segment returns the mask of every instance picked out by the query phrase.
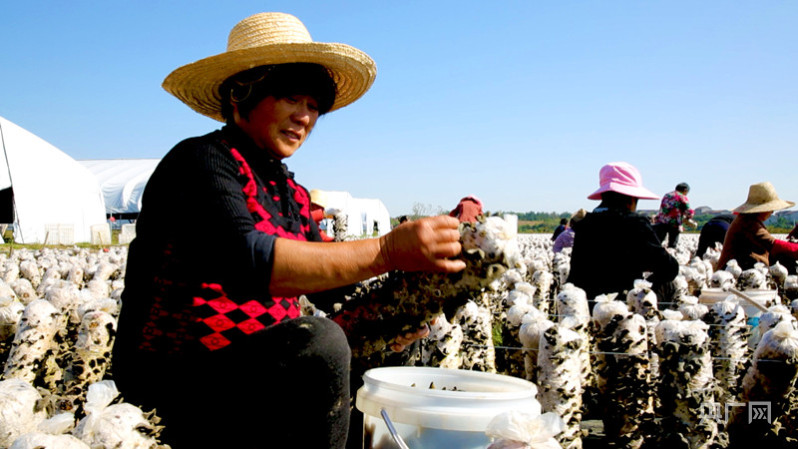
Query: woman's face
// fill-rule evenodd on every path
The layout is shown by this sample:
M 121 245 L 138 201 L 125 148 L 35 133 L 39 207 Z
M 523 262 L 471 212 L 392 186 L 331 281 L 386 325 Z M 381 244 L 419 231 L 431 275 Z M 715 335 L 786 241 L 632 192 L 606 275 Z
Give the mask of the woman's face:
M 317 101 L 313 97 L 305 95 L 297 95 L 283 98 L 265 97 L 250 113 L 248 119 L 242 118 L 234 105 L 234 119 L 237 125 L 247 134 L 251 137 L 257 146 L 267 151 L 273 157 L 279 160 L 290 157 L 305 141 L 313 128 L 318 118 L 319 114 Z

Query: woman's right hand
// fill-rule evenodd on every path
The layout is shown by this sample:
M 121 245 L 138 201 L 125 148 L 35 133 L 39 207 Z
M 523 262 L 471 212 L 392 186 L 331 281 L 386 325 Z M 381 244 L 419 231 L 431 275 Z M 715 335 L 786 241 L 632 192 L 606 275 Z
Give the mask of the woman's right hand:
M 461 250 L 459 226 L 459 220 L 449 216 L 436 216 L 403 223 L 390 232 L 379 239 L 380 253 L 389 270 L 456 272 L 465 269 L 465 261 L 449 259 L 460 254 Z

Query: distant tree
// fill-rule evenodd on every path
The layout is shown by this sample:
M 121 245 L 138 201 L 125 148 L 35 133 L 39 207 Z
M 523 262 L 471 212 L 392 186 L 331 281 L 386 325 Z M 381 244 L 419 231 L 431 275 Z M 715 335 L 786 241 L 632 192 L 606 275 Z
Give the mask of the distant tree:
M 559 224 L 562 218 L 570 218 L 571 213 L 545 212 L 537 212 L 532 211 L 528 212 L 511 212 L 518 216 L 519 224 L 518 232 L 522 233 L 552 233 Z
M 796 224 L 792 220 L 785 216 L 779 216 L 777 217 L 772 217 L 765 222 L 765 224 L 769 232 L 773 234 L 781 234 L 790 232 Z M 699 232 L 705 224 L 717 214 L 697 214 L 694 218 L 698 226 L 693 230 L 689 230 L 686 232 Z
M 766 226 L 771 233 L 778 234 L 785 234 L 790 232 L 795 226 L 795 222 L 791 219 L 785 216 L 780 216 L 776 217 L 773 217 L 766 222 Z
M 435 216 L 439 215 L 448 214 L 448 212 L 440 206 L 434 206 L 431 204 L 426 204 L 418 202 L 415 202 L 412 207 L 412 213 L 410 217 L 415 220 L 422 217 L 431 216 Z
M 495 212 L 485 211 L 485 216 L 512 214 L 518 216 L 518 233 L 552 233 L 562 218 L 570 218 L 572 214 L 567 212 L 538 212 L 534 211 L 524 212 Z M 412 208 L 411 219 L 417 219 L 421 217 L 448 214 L 449 211 L 438 205 L 416 202 Z M 769 231 L 774 234 L 781 234 L 790 232 L 795 226 L 794 220 L 785 216 L 774 216 L 765 223 Z M 717 214 L 707 213 L 702 213 L 694 216 L 693 220 L 698 224 L 694 229 L 686 229 L 685 232 L 699 232 L 705 224 Z M 391 221 L 393 227 L 398 223 L 398 217 L 393 217 Z M 647 215 L 655 214 L 655 211 L 639 211 Z
M 707 222 L 713 218 L 717 214 L 708 214 L 696 214 L 693 218 L 697 225 L 695 229 L 690 230 L 686 230 L 686 232 L 699 232 Z

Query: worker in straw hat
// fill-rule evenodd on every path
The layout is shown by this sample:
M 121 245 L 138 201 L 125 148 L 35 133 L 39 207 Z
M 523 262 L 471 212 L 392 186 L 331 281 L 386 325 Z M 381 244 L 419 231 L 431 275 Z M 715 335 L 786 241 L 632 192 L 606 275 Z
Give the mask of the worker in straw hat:
M 613 162 L 601 167 L 599 175 L 600 187 L 587 198 L 602 201 L 595 209 L 573 225 L 574 237 L 570 270 L 567 281 L 584 290 L 590 299 L 602 294 L 618 293 L 624 295 L 634 287 L 634 281 L 644 278 L 645 271 L 651 274 L 645 279 L 652 282 L 654 288 L 658 288 L 672 281 L 678 273 L 678 263 L 661 244 L 652 227 L 649 219 L 636 213 L 638 200 L 643 199 L 657 200 L 658 196 L 643 186 L 642 177 L 637 168 L 626 162 Z
M 791 273 L 795 273 L 796 258 L 798 260 L 798 244 L 778 239 L 772 236 L 763 223 L 776 211 L 793 207 L 795 202 L 783 200 L 779 198 L 773 185 L 769 182 L 761 182 L 750 186 L 747 201 L 732 211 L 737 215 L 727 231 L 720 256 L 717 265 L 717 269 L 724 269 L 729 261 L 735 259 L 742 269 L 751 269 L 758 261 L 768 266 L 774 264 L 777 259 L 785 261 L 784 265 Z
M 575 212 L 568 222 L 568 226 L 556 237 L 552 246 L 552 252 L 557 253 L 561 252 L 566 248 L 570 248 L 573 246 L 574 234 L 573 226 L 587 215 L 587 211 L 581 207 L 577 212 Z
M 313 220 L 319 227 L 319 231 L 322 241 L 328 242 L 334 240 L 334 237 L 330 236 L 320 227 L 322 220 L 328 217 L 327 211 L 328 203 L 326 192 L 316 189 L 312 189 L 310 192 L 310 202 L 311 216 Z
M 430 217 L 410 222 L 377 239 L 324 243 L 311 216 L 309 195 L 283 163 L 305 143 L 319 116 L 351 104 L 368 91 L 376 76 L 375 62 L 363 52 L 346 44 L 314 42 L 303 24 L 294 15 L 261 12 L 243 20 L 231 29 L 226 51 L 175 69 L 163 82 L 163 88 L 195 111 L 225 124 L 220 130 L 179 142 L 162 160 L 146 185 L 136 238 L 130 245 L 122 307 L 113 359 L 115 381 L 124 399 L 148 409 L 156 409 L 164 427 L 163 440 L 175 449 L 265 447 L 344 448 L 350 420 L 350 348 L 343 328 L 332 319 L 301 315 L 297 296 L 342 287 L 394 270 L 456 272 L 466 267 L 464 261 L 451 259 L 460 253 L 458 220 L 449 216 Z M 423 328 L 405 335 L 387 336 L 397 352 L 430 331 Z M 187 210 L 201 226 L 186 226 L 183 217 Z

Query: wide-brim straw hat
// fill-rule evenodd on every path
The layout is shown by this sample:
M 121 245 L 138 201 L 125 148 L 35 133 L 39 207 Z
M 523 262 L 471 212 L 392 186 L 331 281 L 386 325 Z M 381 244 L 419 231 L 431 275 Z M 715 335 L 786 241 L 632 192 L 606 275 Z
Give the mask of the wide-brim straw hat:
M 750 186 L 747 201 L 733 210 L 737 213 L 756 213 L 769 212 L 789 208 L 795 206 L 795 202 L 783 200 L 779 198 L 773 185 L 769 182 L 762 182 Z
M 315 204 L 325 209 L 327 208 L 328 202 L 326 193 L 320 190 L 316 189 L 312 189 L 310 192 L 310 200 L 312 204 Z
M 595 200 L 600 200 L 602 193 L 610 191 L 640 199 L 659 199 L 659 196 L 642 186 L 642 176 L 637 168 L 626 162 L 612 162 L 602 167 L 600 171 L 600 188 L 588 196 L 588 199 Z
M 180 67 L 168 75 L 162 84 L 163 88 L 197 112 L 219 121 L 224 121 L 221 112 L 221 98 L 219 87 L 226 79 L 240 72 L 260 66 L 289 63 L 314 63 L 324 66 L 331 74 L 338 90 L 331 111 L 350 104 L 362 96 L 372 85 L 376 76 L 376 64 L 365 52 L 345 44 L 314 42 L 304 24 L 292 14 L 270 12 L 252 15 L 237 23 L 230 32 L 226 51 Z
M 570 221 L 570 222 L 575 223 L 582 220 L 582 219 L 586 217 L 587 213 L 587 212 L 584 208 L 580 208 L 571 216 Z

